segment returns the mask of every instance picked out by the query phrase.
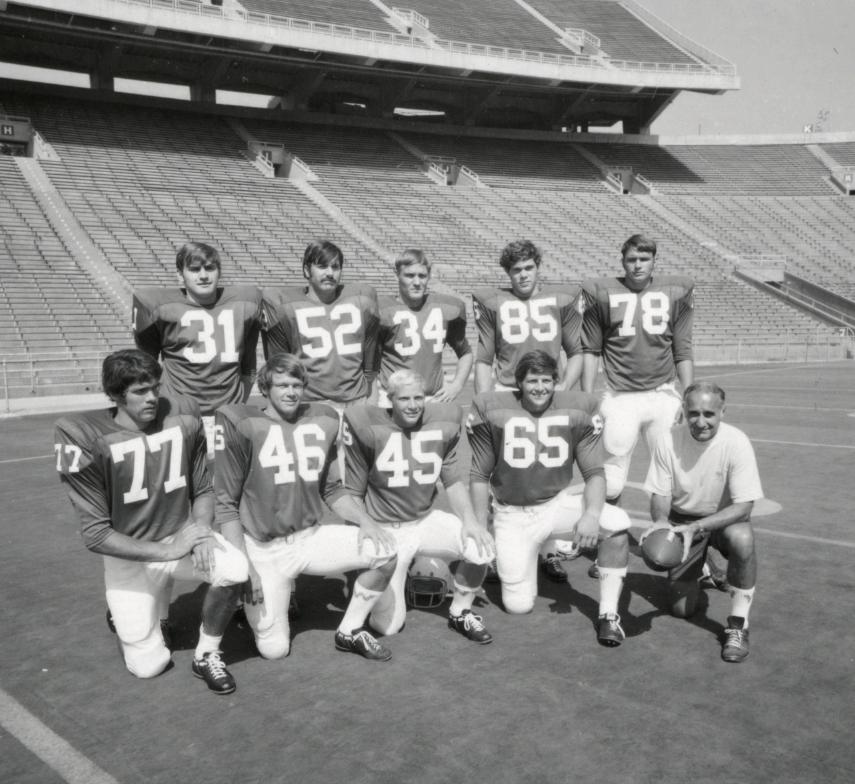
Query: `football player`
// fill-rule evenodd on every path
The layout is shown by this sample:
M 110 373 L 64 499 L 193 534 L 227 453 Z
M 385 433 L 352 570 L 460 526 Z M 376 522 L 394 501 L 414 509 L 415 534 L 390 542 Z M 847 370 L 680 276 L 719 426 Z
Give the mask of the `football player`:
M 245 402 L 250 394 L 256 365 L 256 351 L 261 320 L 261 294 L 254 286 L 220 286 L 221 262 L 218 251 L 209 245 L 197 242 L 187 242 L 178 250 L 176 262 L 179 287 L 148 287 L 135 290 L 133 298 L 133 327 L 136 346 L 163 363 L 163 393 L 191 397 L 199 404 L 205 426 L 209 457 L 213 457 L 215 435 L 213 425 L 215 409 L 225 404 Z
M 340 283 L 344 259 L 342 251 L 330 241 L 311 242 L 303 253 L 302 270 L 308 285 L 300 287 L 268 287 L 263 290 L 264 320 L 262 340 L 266 359 L 276 353 L 290 353 L 299 357 L 307 372 L 306 401 L 327 401 L 339 411 L 370 396 L 376 371 L 377 334 L 379 321 L 377 295 L 371 287 L 361 283 L 344 285 Z
M 750 518 L 754 502 L 763 497 L 756 459 L 749 439 L 742 431 L 722 421 L 725 408 L 725 392 L 712 382 L 697 382 L 686 389 L 683 402 L 684 421 L 658 436 L 644 487 L 651 495 L 652 528 L 666 526 L 686 539 L 683 563 L 669 572 L 669 599 L 672 612 L 679 617 L 690 617 L 697 608 L 699 584 L 707 548 L 710 544 L 728 558 L 727 577 L 731 599 L 731 607 L 724 633 L 721 655 L 725 662 L 742 662 L 749 654 L 748 618 L 755 591 L 757 567 L 753 531 Z
M 479 337 L 475 366 L 475 394 L 493 390 L 493 362 L 496 366 L 496 390 L 515 390 L 514 371 L 521 357 L 532 350 L 544 350 L 559 363 L 562 350 L 566 356 L 567 363 L 558 389 L 571 388 L 578 381 L 582 368 L 580 321 L 576 306 L 579 288 L 571 285 L 552 286 L 542 285 L 540 278 L 542 257 L 539 249 L 527 239 L 510 243 L 503 250 L 499 262 L 509 279 L 509 288 L 475 290 L 473 294 L 473 304 Z
M 307 374 L 298 357 L 278 352 L 258 372 L 257 386 L 268 402 L 264 409 L 238 405 L 225 406 L 217 412 L 217 424 L 222 436 L 216 459 L 216 520 L 226 538 L 249 557 L 249 575 L 243 594 L 245 613 L 262 657 L 273 659 L 287 656 L 290 651 L 288 610 L 293 581 L 299 574 L 327 575 L 359 569 L 351 599 L 335 635 L 335 648 L 385 662 L 392 653 L 378 642 L 365 627 L 366 618 L 387 585 L 396 565 L 393 541 L 370 520 L 362 526 L 319 524 L 324 511 L 323 498 L 335 508 L 335 499 L 344 492 L 337 474 L 336 443 L 339 427 L 339 414 L 326 403 L 303 403 Z
M 245 556 L 213 531 L 214 494 L 206 463 L 205 437 L 195 401 L 159 395 L 162 368 L 154 359 L 138 349 L 111 353 L 103 362 L 102 383 L 115 408 L 66 416 L 56 423 L 57 469 L 80 519 L 82 539 L 90 550 L 103 555 L 106 597 L 127 669 L 138 678 L 151 678 L 164 671 L 171 661 L 167 620 L 173 579 L 198 579 L 210 583 L 203 601 L 200 633 L 192 666 L 193 673 L 219 694 L 234 692 L 235 682 L 221 659 L 220 642 L 233 611 L 236 594 L 248 575 Z
M 600 592 L 597 640 L 605 646 L 619 646 L 625 637 L 618 613 L 618 602 L 627 570 L 629 518 L 622 509 L 605 505 L 604 453 L 600 436 L 602 425 L 595 397 L 579 392 L 557 391 L 559 374 L 556 360 L 546 352 L 537 350 L 523 355 L 514 374 L 518 390 L 487 393 L 476 396 L 466 425 L 473 455 L 469 487 L 476 515 L 484 522 L 488 517 L 489 494 L 492 490 L 497 565 L 505 608 L 510 614 L 531 612 L 537 593 L 537 553 L 543 542 L 550 537 L 571 538 L 580 547 L 597 549 L 600 566 Z M 585 482 L 582 496 L 570 493 L 574 459 Z
M 533 350 L 544 350 L 560 364 L 562 352 L 566 361 L 563 376 L 556 390 L 570 389 L 578 382 L 582 369 L 580 334 L 581 322 L 577 307 L 579 288 L 572 285 L 544 286 L 540 279 L 542 257 L 539 249 L 527 239 L 509 243 L 503 250 L 499 262 L 509 279 L 509 288 L 476 290 L 473 294 L 473 305 L 479 338 L 475 367 L 475 394 L 485 393 L 493 389 L 493 364 L 496 368 L 496 390 L 516 390 L 514 373 L 521 357 Z M 568 543 L 546 540 L 541 551 L 541 564 L 545 576 L 556 582 L 566 582 L 567 574 L 560 562 L 564 558 L 573 558 L 579 556 L 579 550 Z
M 451 402 L 457 398 L 467 380 L 473 364 L 473 353 L 465 334 L 466 326 L 466 314 L 464 302 L 456 297 L 429 291 L 431 263 L 420 249 L 407 249 L 395 260 L 395 268 L 399 290 L 398 298 L 380 297 L 380 387 L 378 391 L 378 404 L 388 408 L 389 402 L 385 389 L 389 376 L 395 371 L 404 369 L 413 370 L 425 379 L 427 400 L 437 402 Z M 452 348 L 458 359 L 454 377 L 449 383 L 445 383 L 443 371 L 443 349 L 446 344 Z
M 416 554 L 428 554 L 459 562 L 455 570 L 453 595 L 448 622 L 449 627 L 475 642 L 485 644 L 493 641 L 480 616 L 472 612 L 473 603 L 484 577 L 485 565 L 495 556 L 492 539 L 474 515 L 464 484 L 463 469 L 457 457 L 462 415 L 458 405 L 445 403 L 425 403 L 425 381 L 416 373 L 402 369 L 389 376 L 387 390 L 392 408 L 388 409 L 365 405 L 345 410 L 342 441 L 345 445 L 347 506 L 335 507 L 338 513 L 361 524 L 376 523 L 397 543 L 398 562 L 392 580 L 370 616 L 371 627 L 384 634 L 394 634 L 402 628 L 406 617 L 405 588 L 408 567 Z M 437 493 L 437 480 L 443 482 L 453 514 L 433 508 Z
M 685 276 L 654 276 L 657 248 L 656 241 L 636 233 L 621 246 L 623 276 L 593 279 L 583 283 L 580 308 L 583 312 L 582 342 L 584 351 L 582 381 L 582 391 L 593 393 L 601 357 L 605 380 L 601 409 L 605 424 L 603 440 L 609 455 L 606 465 L 607 500 L 618 504 L 627 477 L 632 453 L 642 432 L 650 448 L 656 438 L 672 426 L 679 411 L 681 398 L 676 381 L 685 389 L 693 380 L 692 328 L 693 324 L 693 282 Z

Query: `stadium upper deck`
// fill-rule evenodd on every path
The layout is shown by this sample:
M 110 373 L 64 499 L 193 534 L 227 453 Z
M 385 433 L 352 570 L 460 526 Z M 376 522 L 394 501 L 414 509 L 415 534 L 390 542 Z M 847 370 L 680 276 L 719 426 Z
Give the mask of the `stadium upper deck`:
M 544 2 L 539 8 L 520 0 L 471 0 L 464 5 L 446 0 L 421 0 L 398 12 L 378 0 L 228 0 L 219 5 L 185 0 L 78 0 L 72 12 L 62 0 L 20 0 L 3 4 L 0 14 L 0 49 L 8 61 L 82 73 L 93 88 L 110 93 L 122 77 L 187 86 L 193 101 L 215 103 L 219 91 L 250 92 L 271 97 L 287 109 L 362 112 L 372 117 L 390 117 L 397 111 L 432 110 L 452 124 L 530 127 L 545 129 L 607 127 L 621 122 L 626 132 L 642 132 L 682 89 L 719 93 L 740 86 L 734 66 L 674 32 L 629 0 L 570 0 L 561 6 Z

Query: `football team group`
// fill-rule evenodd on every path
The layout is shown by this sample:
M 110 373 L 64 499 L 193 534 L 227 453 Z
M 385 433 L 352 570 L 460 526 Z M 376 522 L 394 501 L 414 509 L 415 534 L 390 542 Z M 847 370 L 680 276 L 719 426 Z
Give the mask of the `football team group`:
M 177 253 L 178 286 L 137 289 L 132 305 L 136 348 L 112 352 L 103 361 L 102 384 L 113 408 L 62 417 L 56 424 L 57 468 L 78 515 L 84 544 L 103 557 L 108 620 L 128 671 L 140 678 L 156 677 L 171 664 L 169 606 L 176 578 L 206 583 L 192 671 L 215 693 L 228 694 L 236 687 L 219 648 L 234 613 L 243 611 L 261 657 L 274 660 L 290 653 L 289 610 L 297 576 L 356 573 L 334 640 L 335 648 L 381 662 L 392 657 L 385 639 L 405 626 L 408 585 L 417 591 L 420 562 L 451 564 L 448 627 L 476 644 L 494 639 L 472 607 L 485 578 L 499 580 L 505 613 L 533 611 L 540 575 L 560 583 L 568 579 L 561 562 L 587 551 L 594 558 L 589 573 L 599 585 L 599 616 L 594 629 L 599 644 L 615 647 L 625 639 L 618 610 L 630 555 L 630 519 L 619 504 L 633 451 L 642 433 L 652 454 L 646 481 L 652 523 L 638 540 L 648 564 L 667 571 L 671 612 L 685 618 L 695 612 L 704 580 L 730 592 L 731 610 L 722 633 L 722 659 L 740 663 L 748 654 L 748 618 L 757 575 L 750 511 L 762 492 L 752 445 L 741 431 L 722 421 L 726 394 L 712 382 L 694 382 L 692 353 L 693 285 L 687 277 L 655 274 L 656 242 L 635 234 L 621 247 L 622 274 L 573 285 L 545 285 L 538 247 L 526 240 L 508 243 L 499 259 L 509 285 L 472 292 L 479 341 L 474 354 L 467 339 L 464 301 L 429 289 L 432 264 L 420 250 L 405 250 L 394 263 L 399 295 L 380 298 L 368 284 L 342 282 L 344 255 L 331 241 L 310 242 L 302 260 L 302 286 L 220 286 L 220 254 L 208 244 L 187 242 Z M 467 417 L 457 401 L 474 368 L 474 395 Z M 711 569 L 710 544 L 727 558 L 726 576 Z M 444 346 L 456 354 L 454 373 L 443 373 Z M 437 507 L 438 481 L 444 486 L 450 512 Z M 246 404 L 254 383 L 265 400 L 260 406 Z M 471 450 L 471 465 L 459 454 L 464 431 Z M 256 373 L 256 349 L 260 335 L 266 362 Z M 677 539 L 679 554 L 668 561 L 664 550 Z M 583 491 L 570 490 L 576 463 Z M 593 395 L 601 363 L 605 390 Z

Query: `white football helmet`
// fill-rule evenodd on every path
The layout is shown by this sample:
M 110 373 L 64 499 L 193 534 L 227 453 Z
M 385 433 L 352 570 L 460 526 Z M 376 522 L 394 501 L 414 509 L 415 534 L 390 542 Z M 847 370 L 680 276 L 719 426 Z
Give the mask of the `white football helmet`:
M 412 608 L 428 609 L 440 606 L 453 590 L 453 578 L 448 563 L 441 558 L 433 556 L 417 555 L 410 566 L 406 580 L 405 591 L 407 605 Z

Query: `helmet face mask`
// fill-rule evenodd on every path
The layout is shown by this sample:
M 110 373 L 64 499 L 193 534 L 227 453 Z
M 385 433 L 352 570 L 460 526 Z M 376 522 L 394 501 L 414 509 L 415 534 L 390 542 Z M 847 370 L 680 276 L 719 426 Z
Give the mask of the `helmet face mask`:
M 405 596 L 408 607 L 416 609 L 431 609 L 442 605 L 453 588 L 453 580 L 448 563 L 439 557 L 416 556 L 409 568 L 405 586 Z

